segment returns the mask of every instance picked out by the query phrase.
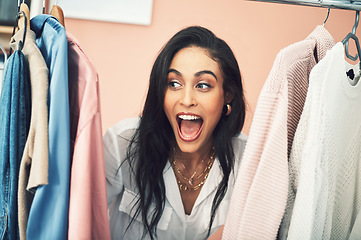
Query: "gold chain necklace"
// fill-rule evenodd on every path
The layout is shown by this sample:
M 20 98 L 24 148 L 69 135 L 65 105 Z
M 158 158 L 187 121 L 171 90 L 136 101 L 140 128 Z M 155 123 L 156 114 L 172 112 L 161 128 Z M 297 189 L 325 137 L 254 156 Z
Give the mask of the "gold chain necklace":
M 209 159 L 207 165 L 200 175 L 199 175 L 195 177 L 195 173 L 196 175 L 197 171 L 194 172 L 190 178 L 189 176 L 189 178 L 183 175 L 179 168 L 176 164 L 176 160 L 173 160 L 172 165 L 173 169 L 186 181 L 191 185 L 193 185 L 193 181 L 196 180 L 200 179 L 207 171 L 209 171 L 212 166 L 214 157 L 214 154 L 212 154 Z M 183 167 L 188 173 L 190 175 L 186 168 L 185 167 L 183 163 L 181 163 Z M 202 162 L 204 161 L 203 159 Z
M 189 187 L 185 184 L 184 184 L 181 182 L 180 181 L 176 175 L 177 182 L 181 191 L 188 191 L 192 190 L 195 191 L 199 189 L 205 182 L 209 174 L 209 172 L 207 172 L 202 181 L 194 187 Z
M 209 174 L 209 173 L 214 161 L 214 154 L 215 156 L 214 150 L 213 150 L 206 167 L 200 175 L 196 177 L 197 181 L 199 179 L 204 175 L 204 177 L 200 183 L 193 187 L 189 187 L 184 183 L 182 183 L 176 175 L 177 182 L 181 191 L 188 191 L 192 190 L 195 191 L 199 189 L 205 182 Z M 173 160 L 172 164 L 171 164 L 173 169 L 186 181 L 191 185 L 193 185 L 194 176 L 196 172 L 189 178 L 183 175 L 178 167 L 175 163 L 177 161 Z

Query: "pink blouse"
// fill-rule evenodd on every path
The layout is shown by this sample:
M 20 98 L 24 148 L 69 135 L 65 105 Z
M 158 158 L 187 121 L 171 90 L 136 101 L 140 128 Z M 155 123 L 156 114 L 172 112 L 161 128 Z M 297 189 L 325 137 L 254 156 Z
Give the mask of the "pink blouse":
M 110 239 L 110 231 L 107 210 L 107 200 L 104 155 L 101 118 L 98 75 L 93 65 L 82 50 L 77 41 L 70 33 L 67 32 L 68 42 L 69 93 L 70 111 L 70 121 L 71 153 L 73 153 L 71 169 L 69 216 L 69 240 L 88 239 L 98 239 L 105 240 Z

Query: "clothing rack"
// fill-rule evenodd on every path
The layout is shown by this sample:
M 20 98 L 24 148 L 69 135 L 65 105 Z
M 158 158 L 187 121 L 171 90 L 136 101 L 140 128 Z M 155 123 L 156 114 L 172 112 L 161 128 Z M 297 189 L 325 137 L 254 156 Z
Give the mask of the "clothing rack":
M 298 5 L 309 6 L 318 7 L 331 8 L 338 9 L 355 10 L 360 11 L 361 9 L 361 0 L 353 0 L 355 1 L 349 0 L 250 0 L 253 1 L 269 2 L 276 3 L 287 4 Z

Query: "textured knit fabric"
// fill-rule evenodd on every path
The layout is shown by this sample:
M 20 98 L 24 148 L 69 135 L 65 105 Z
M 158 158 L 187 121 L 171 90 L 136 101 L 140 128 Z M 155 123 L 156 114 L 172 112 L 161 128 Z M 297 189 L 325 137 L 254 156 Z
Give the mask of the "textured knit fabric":
M 48 185 L 39 186 L 36 190 L 29 214 L 27 233 L 27 239 L 45 240 L 52 239 L 67 239 L 68 233 L 69 188 L 70 174 L 70 143 L 69 112 L 68 79 L 68 60 L 67 39 L 64 27 L 53 17 L 49 15 L 38 15 L 31 19 L 31 29 L 35 32 L 37 37 L 36 42 L 43 56 L 49 70 L 49 75 L 50 79 L 49 86 L 48 111 L 49 117 L 48 121 L 49 155 L 49 164 Z
M 29 129 L 30 122 L 31 100 L 31 94 L 28 70 L 28 66 L 23 54 L 20 50 L 16 50 L 10 57 L 6 67 L 2 93 L 0 103 L 0 190 L 0 239 L 5 239 L 14 240 L 19 239 L 18 220 L 18 205 L 17 201 L 19 168 Z
M 356 219 L 352 230 L 350 235 L 349 240 L 357 240 L 361 239 L 361 213 L 359 212 Z
M 48 85 L 48 69 L 39 49 L 38 48 L 35 41 L 35 33 L 31 30 L 27 28 L 25 42 L 22 51 L 29 65 L 29 69 L 31 90 L 31 120 L 29 133 L 21 161 L 19 176 L 18 201 L 19 231 L 20 239 L 26 239 L 26 232 L 28 216 L 33 195 L 34 194 L 27 191 L 37 187 L 48 183 L 48 111 L 47 107 Z M 23 39 L 24 30 L 20 29 L 13 37 L 10 43 L 12 47 L 18 46 L 18 42 Z
M 294 133 L 304 102 L 307 90 L 309 73 L 316 63 L 315 54 L 319 60 L 325 55 L 327 50 L 335 43 L 329 33 L 321 26 L 317 26 L 315 30 L 304 40 L 281 50 L 277 56 L 271 71 L 264 85 L 259 97 L 250 131 L 249 139 L 246 146 L 245 152 L 232 196 L 231 203 L 228 213 L 222 239 L 230 240 L 239 239 L 275 239 L 286 207 L 288 188 L 288 156 Z
M 70 109 L 71 149 L 73 149 L 71 173 L 70 198 L 69 207 L 69 228 L 68 239 L 94 239 L 105 240 L 110 239 L 110 233 L 107 208 L 107 199 L 106 184 L 102 130 L 100 106 L 100 101 L 98 75 L 93 65 L 82 50 L 77 41 L 70 33 L 67 33 L 68 44 L 69 96 Z
M 137 203 L 138 195 L 138 191 L 135 182 L 135 177 L 125 157 L 130 140 L 135 131 L 138 126 L 138 118 L 124 120 L 107 130 L 104 139 L 104 143 L 107 183 L 107 189 L 110 220 L 111 235 L 113 240 L 122 239 L 126 240 L 142 239 L 144 227 L 141 216 L 134 217 L 135 208 L 132 207 Z M 179 189 L 173 169 L 168 160 L 163 171 L 163 176 L 165 187 L 165 206 L 161 217 L 157 226 L 157 239 L 168 240 L 168 239 L 187 240 L 205 239 L 207 234 L 212 203 L 218 186 L 222 178 L 222 171 L 218 158 L 216 158 L 207 178 L 195 202 L 190 215 L 185 214 Z M 235 179 L 236 171 L 230 174 L 227 191 L 217 210 L 212 227 L 211 233 L 217 230 L 220 226 L 224 224 Z M 235 162 L 235 171 L 237 170 L 243 153 L 247 137 L 243 133 L 232 140 L 234 150 Z M 127 231 L 126 230 L 131 220 L 134 220 Z M 150 239 L 149 234 L 143 239 Z
M 358 79 L 360 75 L 359 65 L 352 66 L 344 60 L 344 46 L 338 42 L 314 68 L 310 75 L 310 84 L 303 112 L 296 132 L 289 163 L 300 167 L 296 183 L 293 187 L 297 192 L 287 239 L 348 239 L 350 233 L 361 206 L 361 167 L 360 163 L 361 149 L 361 113 L 360 109 L 361 101 L 361 82 L 352 87 L 346 73 L 352 67 Z
M 297 126 L 299 129 L 299 121 L 303 108 L 308 89 L 308 83 L 310 72 L 313 68 L 317 60 L 321 60 L 325 56 L 326 52 L 334 46 L 334 41 L 330 34 L 322 27 L 318 26 L 315 31 L 320 31 L 321 34 L 315 35 L 311 34 L 309 37 L 316 39 L 316 59 L 310 55 L 309 56 L 312 60 L 309 64 L 307 74 L 303 76 L 303 81 L 300 81 L 295 78 L 295 81 L 289 81 L 289 99 L 290 103 L 296 101 L 300 104 L 294 104 L 295 107 L 292 109 L 289 108 L 288 117 L 288 133 L 289 131 L 288 140 L 288 148 L 289 154 L 293 143 L 290 139 L 294 140 L 294 136 Z M 289 188 L 286 209 L 282 222 L 279 233 L 279 239 L 286 239 L 294 202 L 295 196 L 295 191 L 293 188 L 294 184 L 297 184 L 298 180 L 297 176 L 298 174 L 298 167 L 293 164 L 289 164 Z M 302 91 L 296 86 L 302 85 Z

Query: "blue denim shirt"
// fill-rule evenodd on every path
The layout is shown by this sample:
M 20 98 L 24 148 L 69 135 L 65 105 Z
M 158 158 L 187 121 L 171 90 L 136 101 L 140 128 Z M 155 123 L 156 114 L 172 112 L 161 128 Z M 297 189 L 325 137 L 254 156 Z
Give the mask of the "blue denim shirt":
M 34 197 L 32 205 L 30 209 L 27 231 L 27 239 L 46 240 L 67 239 L 68 229 L 70 161 L 69 99 L 68 94 L 68 54 L 66 33 L 64 28 L 53 16 L 41 14 L 31 19 L 31 28 L 36 34 L 36 42 L 43 56 L 48 67 L 50 76 L 48 100 L 49 111 L 49 166 L 48 185 L 44 185 L 37 188 Z
M 6 67 L 0 102 L 0 190 L 0 239 L 10 239 L 12 240 L 19 239 L 17 202 L 19 169 L 30 125 L 31 103 L 31 95 L 30 82 L 27 63 L 22 52 L 17 50 L 10 56 Z

